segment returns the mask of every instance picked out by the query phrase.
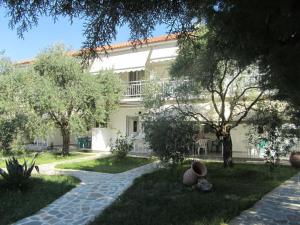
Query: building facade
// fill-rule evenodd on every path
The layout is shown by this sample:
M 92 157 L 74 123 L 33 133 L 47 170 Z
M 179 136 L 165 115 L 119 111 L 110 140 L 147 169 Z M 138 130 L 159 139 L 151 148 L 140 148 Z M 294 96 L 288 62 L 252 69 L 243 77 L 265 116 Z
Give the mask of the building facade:
M 150 150 L 144 141 L 144 137 L 141 116 L 144 110 L 142 101 L 145 85 L 151 80 L 159 80 L 161 86 L 170 82 L 170 70 L 171 66 L 178 54 L 178 47 L 176 35 L 166 35 L 148 39 L 147 42 L 133 48 L 132 43 L 128 42 L 113 45 L 107 48 L 107 54 L 100 50 L 99 57 L 91 61 L 89 70 L 91 74 L 96 74 L 104 70 L 111 70 L 119 76 L 123 83 L 124 87 L 124 92 L 120 104 L 119 109 L 112 114 L 106 128 L 94 128 L 86 134 L 91 141 L 91 149 L 95 151 L 109 151 L 113 140 L 120 134 L 129 136 L 134 139 L 134 152 L 139 153 L 148 153 Z M 260 156 L 256 149 L 251 149 L 247 139 L 247 135 L 248 128 L 244 123 L 232 130 L 233 152 L 233 157 L 255 157 Z M 214 134 L 204 132 L 204 135 L 198 144 L 197 154 L 212 155 L 216 155 L 221 156 L 222 152 Z M 53 130 L 48 136 L 47 140 L 41 140 L 37 139 L 37 143 L 43 147 L 51 145 L 57 146 L 62 144 L 62 138 L 58 130 Z M 72 135 L 70 144 L 78 144 L 78 136 Z M 25 66 L 31 61 L 25 61 L 18 64 Z M 203 103 L 203 109 L 206 109 Z
M 112 46 L 111 50 L 108 51 L 108 55 L 103 54 L 92 62 L 90 69 L 90 73 L 97 73 L 103 70 L 111 69 L 118 74 L 120 78 L 124 83 L 124 92 L 121 100 L 119 109 L 110 116 L 110 120 L 107 128 L 93 128 L 91 132 L 92 142 L 92 150 L 99 151 L 109 151 L 112 140 L 119 134 L 131 136 L 134 140 L 134 152 L 143 153 L 151 151 L 144 141 L 144 137 L 141 118 L 143 111 L 142 96 L 145 86 L 149 80 L 158 79 L 161 85 L 168 84 L 170 77 L 170 68 L 178 53 L 178 44 L 175 36 L 163 36 L 149 39 L 147 43 L 135 48 L 129 43 L 125 43 Z M 235 157 L 255 157 L 259 154 L 255 150 L 251 150 L 246 136 L 247 130 L 247 126 L 243 124 L 232 130 L 233 142 L 233 153 Z M 217 141 L 215 135 L 211 133 L 205 133 L 199 144 L 197 153 L 206 154 L 217 155 L 221 156 L 221 151 Z

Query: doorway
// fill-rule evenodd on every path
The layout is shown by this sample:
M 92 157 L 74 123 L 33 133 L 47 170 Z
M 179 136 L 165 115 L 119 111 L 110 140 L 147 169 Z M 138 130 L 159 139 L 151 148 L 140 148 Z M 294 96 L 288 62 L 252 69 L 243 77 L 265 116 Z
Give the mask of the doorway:
M 139 118 L 138 116 L 126 116 L 126 134 L 129 136 L 135 136 L 139 134 L 140 133 L 140 129 Z

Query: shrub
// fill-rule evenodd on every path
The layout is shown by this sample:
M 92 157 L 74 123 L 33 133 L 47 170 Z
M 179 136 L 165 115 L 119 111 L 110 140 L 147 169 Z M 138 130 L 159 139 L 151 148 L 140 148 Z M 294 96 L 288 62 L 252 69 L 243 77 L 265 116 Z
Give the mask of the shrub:
M 114 145 L 111 149 L 112 154 L 115 155 L 116 158 L 120 160 L 125 158 L 129 152 L 133 149 L 133 142 L 128 136 L 124 136 L 120 135 L 116 140 Z
M 264 157 L 266 164 L 270 165 L 270 170 L 273 170 L 276 165 L 280 163 L 280 157 L 285 156 L 291 151 L 292 147 L 296 144 L 299 139 L 299 129 L 296 125 L 289 122 L 289 115 L 286 114 L 286 108 L 278 103 L 271 103 L 268 105 L 257 105 L 259 106 L 254 115 L 250 119 L 251 125 L 248 134 L 248 140 L 251 146 L 258 151 L 260 157 Z
M 14 157 L 10 158 L 11 159 L 6 160 L 6 166 L 7 172 L 1 169 L 0 170 L 0 174 L 3 178 L 6 185 L 11 188 L 16 189 L 21 189 L 21 190 L 27 187 L 29 179 L 34 168 L 38 172 L 39 172 L 39 168 L 35 164 L 35 156 L 30 164 L 29 165 L 25 159 L 24 158 L 24 163 L 21 165 L 18 160 Z
M 175 115 L 171 112 L 165 111 L 164 112 L 154 113 L 150 113 L 144 117 L 144 126 L 145 138 L 153 152 L 159 157 L 162 162 L 175 164 L 180 163 L 184 160 L 184 157 L 188 154 L 194 143 L 193 135 L 198 132 L 194 122 L 186 120 L 184 116 L 179 115 Z
M 6 154 L 7 154 L 11 147 L 11 143 L 12 143 L 14 138 L 16 127 L 16 125 L 14 121 L 12 120 L 2 120 L 4 121 L 0 121 L 0 137 L 1 145 Z

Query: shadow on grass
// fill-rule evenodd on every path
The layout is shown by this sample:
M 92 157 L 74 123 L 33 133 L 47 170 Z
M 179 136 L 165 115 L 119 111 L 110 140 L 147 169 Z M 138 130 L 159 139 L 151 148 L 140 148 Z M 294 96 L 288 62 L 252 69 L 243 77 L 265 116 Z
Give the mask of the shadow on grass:
M 0 224 L 9 224 L 16 221 L 33 214 L 58 198 L 62 195 L 70 190 L 76 186 L 80 181 L 74 177 L 68 176 L 57 176 L 33 176 L 29 184 L 29 187 L 26 191 L 10 190 L 6 188 L 1 177 L 0 180 Z
M 208 193 L 202 193 L 189 187 L 182 186 L 182 178 L 184 171 L 189 168 L 189 163 L 172 169 L 163 169 L 143 176 L 135 180 L 134 184 L 100 216 L 91 224 L 96 225 L 115 225 L 119 224 L 126 225 L 137 225 L 141 224 L 146 225 L 206 225 L 226 223 L 242 211 L 250 207 L 256 202 L 265 194 L 296 173 L 297 171 L 289 167 L 279 167 L 271 174 L 265 165 L 257 165 L 237 164 L 233 169 L 224 169 L 221 163 L 207 163 L 209 181 L 213 183 L 214 187 L 212 192 Z

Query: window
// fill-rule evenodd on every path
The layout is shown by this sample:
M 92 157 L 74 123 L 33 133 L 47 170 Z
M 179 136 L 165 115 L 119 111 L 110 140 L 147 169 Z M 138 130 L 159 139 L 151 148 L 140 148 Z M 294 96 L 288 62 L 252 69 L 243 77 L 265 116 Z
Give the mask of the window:
M 129 82 L 134 81 L 142 80 L 144 76 L 145 71 L 132 71 L 130 72 L 129 73 Z
M 137 132 L 138 128 L 138 121 L 134 120 L 133 123 L 133 132 Z

